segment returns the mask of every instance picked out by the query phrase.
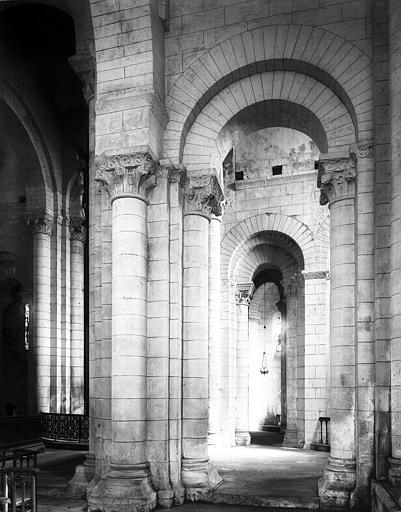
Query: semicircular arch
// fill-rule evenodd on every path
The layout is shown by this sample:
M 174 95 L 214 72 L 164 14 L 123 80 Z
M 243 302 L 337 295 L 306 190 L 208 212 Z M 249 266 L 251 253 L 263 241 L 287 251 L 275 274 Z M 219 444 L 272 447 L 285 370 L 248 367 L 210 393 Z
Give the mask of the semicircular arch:
M 301 270 L 299 264 L 294 256 L 282 247 L 274 246 L 259 239 L 259 237 L 255 237 L 252 243 L 245 243 L 242 247 L 241 253 L 237 255 L 235 267 L 233 269 L 233 273 L 236 281 L 242 283 L 253 281 L 255 271 L 263 265 L 267 265 L 279 268 L 284 279 Z
M 182 157 L 183 163 L 188 170 L 198 170 L 210 167 L 213 150 L 219 135 L 232 118 L 240 113 L 243 109 L 260 101 L 279 100 L 289 101 L 310 111 L 314 117 L 318 119 L 327 137 L 328 151 L 347 151 L 356 139 L 353 122 L 350 115 L 338 96 L 331 90 L 316 80 L 298 73 L 281 72 L 269 72 L 253 75 L 251 85 L 246 77 L 228 86 L 214 97 L 197 116 L 187 136 Z M 275 121 L 275 111 L 273 111 L 272 125 Z M 221 163 L 226 155 L 221 155 Z M 300 122 L 300 129 L 304 125 Z
M 0 76 L 0 97 L 9 107 L 14 113 L 26 130 L 34 148 L 39 161 L 42 173 L 44 188 L 44 192 L 43 197 L 38 197 L 36 204 L 40 203 L 46 211 L 52 214 L 55 210 L 55 202 L 56 200 L 54 192 L 56 190 L 56 186 L 52 163 L 43 135 L 32 114 L 22 98 L 11 84 Z
M 186 138 L 198 114 L 218 94 L 226 87 L 242 79 L 250 80 L 253 75 L 265 72 L 287 71 L 302 74 L 318 81 L 335 93 L 347 110 L 352 120 L 357 140 L 370 139 L 372 130 L 371 121 L 366 121 L 363 114 L 371 108 L 372 92 L 371 59 L 359 48 L 349 41 L 329 31 L 317 27 L 298 25 L 273 25 L 238 34 L 216 45 L 204 53 L 182 73 L 171 88 L 166 99 L 166 105 L 170 119 L 165 132 L 165 156 L 177 163 L 181 161 Z
M 316 144 L 321 153 L 327 153 L 328 149 L 327 135 L 322 124 L 316 115 L 304 106 L 285 100 L 265 100 L 250 105 L 242 110 L 237 114 L 227 123 L 219 134 L 213 145 L 211 156 L 212 167 L 216 167 L 224 159 L 231 149 L 234 136 L 246 136 L 259 130 L 271 127 L 283 127 L 301 131 L 311 138 Z
M 298 246 L 303 256 L 305 269 L 313 268 L 315 261 L 315 246 L 313 233 L 304 223 L 292 217 L 286 215 L 273 213 L 265 213 L 250 217 L 240 222 L 229 231 L 224 237 L 221 244 L 221 274 L 224 279 L 231 279 L 233 275 L 238 258 L 242 253 L 242 249 L 247 241 L 259 233 L 270 231 L 281 233 L 289 237 Z

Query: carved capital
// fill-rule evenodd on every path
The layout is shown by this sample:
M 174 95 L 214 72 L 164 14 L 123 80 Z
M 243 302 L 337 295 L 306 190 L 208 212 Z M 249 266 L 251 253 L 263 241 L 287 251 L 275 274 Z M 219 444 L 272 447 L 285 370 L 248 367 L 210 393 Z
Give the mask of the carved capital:
M 27 217 L 27 223 L 31 230 L 33 234 L 45 234 L 51 236 L 53 233 L 55 222 L 55 217 L 47 213 L 43 214 L 34 215 Z
M 320 160 L 319 167 L 317 185 L 321 190 L 320 201 L 321 205 L 331 204 L 337 200 L 355 196 L 356 165 L 353 157 L 347 158 L 336 158 Z
M 83 95 L 87 104 L 95 95 L 95 59 L 90 55 L 86 54 L 84 55 L 74 55 L 69 57 L 68 61 L 70 65 L 81 82 L 82 86 Z
M 71 217 L 70 220 L 69 224 L 70 234 L 70 240 L 74 240 L 79 241 L 83 243 L 85 243 L 86 239 L 86 226 L 85 219 L 84 219 L 80 217 Z
M 184 190 L 185 202 L 185 213 L 196 213 L 208 216 L 212 214 L 218 216 L 221 208 L 221 203 L 223 200 L 223 193 L 217 178 L 211 174 L 204 174 L 200 175 L 194 175 L 187 178 Z
M 242 285 L 238 285 L 236 290 L 235 295 L 236 304 L 241 305 L 249 305 L 254 293 L 255 287 L 254 282 L 249 282 L 251 283 L 246 283 Z
M 171 164 L 167 166 L 167 176 L 169 183 L 178 183 L 183 187 L 185 186 L 186 178 L 187 178 L 186 174 L 186 170 L 184 166 L 180 165 L 176 166 L 172 164 Z
M 364 141 L 356 143 L 353 147 L 353 152 L 357 158 L 358 159 L 369 158 L 373 158 L 374 156 L 374 145 L 372 141 Z
M 112 200 L 117 197 L 127 197 L 132 196 L 146 199 L 149 192 L 156 184 L 156 176 L 157 164 L 149 153 L 143 152 L 136 152 L 138 153 L 113 155 L 103 155 L 97 159 L 95 163 L 96 169 L 95 179 L 103 183 L 109 193 Z

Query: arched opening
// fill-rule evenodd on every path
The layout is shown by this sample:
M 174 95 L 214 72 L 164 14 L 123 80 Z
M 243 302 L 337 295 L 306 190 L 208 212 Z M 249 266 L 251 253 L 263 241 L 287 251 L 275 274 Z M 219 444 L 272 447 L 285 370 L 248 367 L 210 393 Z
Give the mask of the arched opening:
M 270 268 L 257 273 L 254 280 L 255 290 L 249 309 L 249 337 L 250 343 L 249 372 L 250 376 L 249 387 L 249 425 L 251 437 L 251 442 L 255 444 L 278 443 L 282 442 L 282 436 L 280 428 L 285 415 L 283 409 L 284 404 L 282 386 L 282 351 L 285 338 L 285 303 L 280 282 L 283 280 L 280 270 Z
M 26 391 L 25 405 L 16 406 L 13 414 L 62 413 L 85 413 L 84 356 L 88 342 L 84 327 L 87 322 L 87 286 L 84 294 L 84 283 L 87 272 L 87 253 L 81 231 L 85 229 L 85 201 L 87 197 L 88 143 L 88 108 L 83 95 L 81 82 L 70 63 L 77 50 L 76 27 L 70 14 L 52 5 L 30 2 L 8 2 L 0 6 L 1 47 L 0 98 L 0 133 L 2 152 L 0 160 L 1 231 L 0 254 L 11 254 L 14 262 L 13 278 L 21 288 L 12 287 L 12 295 L 7 302 L 10 284 L 7 279 L 1 279 L 2 313 L 3 328 L 1 332 L 2 362 L 7 361 L 11 337 L 17 340 L 14 348 L 21 345 L 22 334 L 7 327 L 10 318 L 18 308 L 25 311 L 25 320 L 29 327 L 29 343 L 25 343 L 24 360 L 28 371 L 12 371 L 7 377 L 10 386 L 19 381 Z M 5 404 L 13 402 L 10 389 L 2 386 L 0 409 L 3 415 Z
M 225 134 L 219 139 L 220 149 L 228 152 L 223 160 L 223 181 L 229 200 L 222 222 L 222 277 L 228 280 L 222 291 L 222 360 L 227 361 L 230 353 L 224 349 L 231 346 L 235 356 L 231 358 L 232 369 L 221 367 L 223 382 L 232 382 L 222 392 L 223 401 L 233 404 L 225 410 L 223 405 L 221 422 L 223 443 L 228 451 L 217 451 L 216 463 L 224 466 L 227 457 L 236 460 L 237 454 L 231 450 L 233 445 L 250 450 L 245 457 L 267 460 L 271 457 L 290 469 L 288 474 L 282 474 L 283 484 L 292 480 L 293 457 L 305 457 L 314 443 L 319 441 L 320 429 L 319 417 L 327 415 L 329 382 L 328 319 L 328 297 L 329 283 L 326 279 L 329 244 L 327 235 L 328 211 L 320 209 L 316 182 L 322 137 L 317 142 L 309 136 L 321 133 L 296 130 L 296 115 L 290 123 L 274 118 L 274 109 L 270 109 L 272 118 L 254 123 L 243 114 L 244 118 L 225 127 Z M 321 472 L 326 455 L 318 454 L 301 463 L 311 464 L 310 484 Z M 319 280 L 308 279 L 315 269 L 321 271 Z M 286 452 L 287 447 L 305 451 Z

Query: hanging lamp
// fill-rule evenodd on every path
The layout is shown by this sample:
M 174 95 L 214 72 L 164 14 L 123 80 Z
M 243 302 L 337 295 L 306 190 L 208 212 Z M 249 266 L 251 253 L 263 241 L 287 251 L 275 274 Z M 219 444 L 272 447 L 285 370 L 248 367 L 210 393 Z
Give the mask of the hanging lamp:
M 266 344 L 266 309 L 265 288 L 265 282 L 263 285 L 263 293 L 264 313 L 264 319 L 263 317 L 264 323 L 264 350 L 262 356 L 262 360 L 260 370 L 260 374 L 265 375 L 269 373 L 269 371 L 267 367 Z

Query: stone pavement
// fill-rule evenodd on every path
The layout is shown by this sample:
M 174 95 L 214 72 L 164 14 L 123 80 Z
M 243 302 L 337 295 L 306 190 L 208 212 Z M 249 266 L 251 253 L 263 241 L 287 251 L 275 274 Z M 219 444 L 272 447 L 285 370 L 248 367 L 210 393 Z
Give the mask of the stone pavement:
M 210 498 L 211 503 L 186 504 L 179 509 L 183 512 L 224 512 L 235 509 L 236 512 L 269 511 L 289 509 L 293 512 L 318 509 L 317 490 L 317 480 L 322 474 L 327 454 L 320 452 L 271 446 L 252 445 L 247 447 L 238 447 L 221 450 L 211 449 L 210 455 L 223 478 L 223 482 Z M 64 487 L 73 474 L 75 464 L 81 462 L 84 453 L 65 450 L 47 452 L 40 457 L 39 464 L 41 469 L 38 506 L 39 512 L 80 512 L 86 509 L 86 502 L 79 500 L 71 500 L 62 496 Z
M 195 504 L 189 503 L 190 504 L 185 504 L 180 507 L 174 507 L 172 508 L 178 512 L 251 512 L 279 512 L 280 509 L 262 507 L 240 506 L 222 505 L 199 503 Z M 38 512 L 82 512 L 86 510 L 86 503 L 82 500 L 70 500 L 65 498 L 43 497 L 38 500 Z M 306 512 L 306 509 L 291 508 L 291 512 Z

